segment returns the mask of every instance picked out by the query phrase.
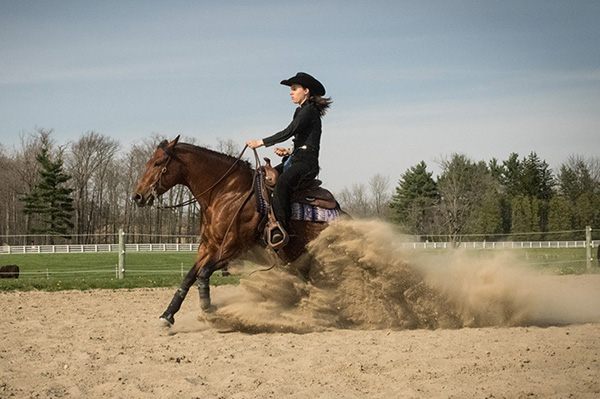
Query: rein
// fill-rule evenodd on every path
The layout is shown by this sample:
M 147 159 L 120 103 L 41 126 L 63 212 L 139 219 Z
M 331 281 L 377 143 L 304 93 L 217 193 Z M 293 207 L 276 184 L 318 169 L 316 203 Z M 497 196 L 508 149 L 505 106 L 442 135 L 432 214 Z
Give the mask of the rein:
M 249 191 L 243 196 L 243 200 L 232 218 L 223 237 L 227 237 L 234 223 L 244 206 L 254 193 L 261 164 L 257 151 L 253 149 L 255 161 L 255 168 L 252 180 L 252 185 Z M 157 209 L 171 209 L 186 206 L 197 202 L 197 198 L 201 197 L 215 188 L 218 184 L 222 182 L 240 160 L 248 147 L 246 144 L 245 146 L 236 160 L 226 172 L 212 185 L 201 193 L 188 200 L 176 205 L 166 206 L 156 206 Z M 172 155 L 171 151 L 167 152 L 168 157 L 167 161 L 160 174 L 157 180 L 152 187 L 152 192 L 156 194 L 156 187 L 162 187 L 161 179 L 163 174 L 166 173 L 168 164 L 171 159 Z M 256 272 L 270 271 L 276 266 L 276 262 L 271 266 L 264 269 L 258 269 L 250 273 L 250 276 Z M 219 248 L 219 256 L 217 262 L 219 262 L 222 258 L 225 241 L 224 239 Z
M 218 184 L 222 182 L 235 166 L 241 159 L 245 151 L 248 147 L 246 144 L 245 146 L 235 161 L 227 171 L 210 187 L 197 195 L 192 192 L 193 198 L 190 199 L 175 205 L 161 206 L 157 205 L 156 209 L 172 209 L 190 205 L 197 202 L 197 198 L 201 197 L 215 188 Z M 168 156 L 167 161 L 156 181 L 152 186 L 152 192 L 156 198 L 156 187 L 162 187 L 161 179 L 163 174 L 166 173 L 168 164 L 172 157 L 172 153 L 167 153 Z M 253 149 L 255 157 L 256 168 L 254 173 L 254 180 L 256 177 L 256 175 L 261 164 L 257 153 L 255 149 Z M 253 181 L 252 191 L 254 190 L 255 180 Z

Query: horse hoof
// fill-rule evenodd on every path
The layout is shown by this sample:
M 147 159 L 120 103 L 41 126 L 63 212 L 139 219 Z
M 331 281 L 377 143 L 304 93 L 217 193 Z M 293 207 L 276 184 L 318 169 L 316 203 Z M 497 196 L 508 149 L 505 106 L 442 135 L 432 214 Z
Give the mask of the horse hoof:
M 175 323 L 173 315 L 164 315 L 163 313 L 163 315 L 159 317 L 159 321 L 160 321 L 163 327 L 170 327 Z
M 209 306 L 202 306 L 202 311 L 205 313 L 214 313 L 217 309 L 216 307 L 212 305 L 207 305 Z

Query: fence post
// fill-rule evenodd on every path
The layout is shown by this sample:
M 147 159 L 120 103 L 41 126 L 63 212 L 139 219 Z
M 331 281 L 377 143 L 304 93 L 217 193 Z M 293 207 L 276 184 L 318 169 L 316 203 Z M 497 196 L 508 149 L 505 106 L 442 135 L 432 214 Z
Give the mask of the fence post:
M 125 275 L 125 240 L 124 233 L 123 229 L 119 229 L 119 234 L 118 265 L 118 277 L 119 279 L 123 279 Z
M 586 226 L 586 263 L 587 271 L 590 272 L 592 267 L 592 237 L 591 230 L 592 232 L 591 226 Z

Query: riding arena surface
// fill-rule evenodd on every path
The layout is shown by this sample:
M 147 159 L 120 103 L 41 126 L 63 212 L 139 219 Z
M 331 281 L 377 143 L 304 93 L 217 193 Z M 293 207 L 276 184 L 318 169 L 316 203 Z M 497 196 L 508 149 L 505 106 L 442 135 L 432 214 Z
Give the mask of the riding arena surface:
M 331 225 L 309 248 L 313 261 L 308 284 L 294 268 L 282 268 L 245 277 L 239 286 L 211 287 L 215 312 L 202 314 L 196 295 L 190 294 L 170 328 L 161 327 L 157 318 L 174 289 L 154 289 L 0 293 L 0 398 L 307 398 L 600 398 L 600 275 L 556 276 L 541 275 L 519 267 L 508 257 L 500 255 L 490 259 L 473 259 L 459 254 L 430 264 L 396 248 L 396 236 L 386 227 L 375 222 L 344 222 Z

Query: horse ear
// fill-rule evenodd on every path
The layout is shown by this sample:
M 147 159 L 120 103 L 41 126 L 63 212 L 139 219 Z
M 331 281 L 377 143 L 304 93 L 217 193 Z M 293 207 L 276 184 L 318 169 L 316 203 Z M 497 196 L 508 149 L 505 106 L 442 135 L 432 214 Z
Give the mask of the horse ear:
M 177 144 L 180 137 L 180 135 L 178 135 L 170 144 L 169 142 L 169 147 L 173 147 Z

